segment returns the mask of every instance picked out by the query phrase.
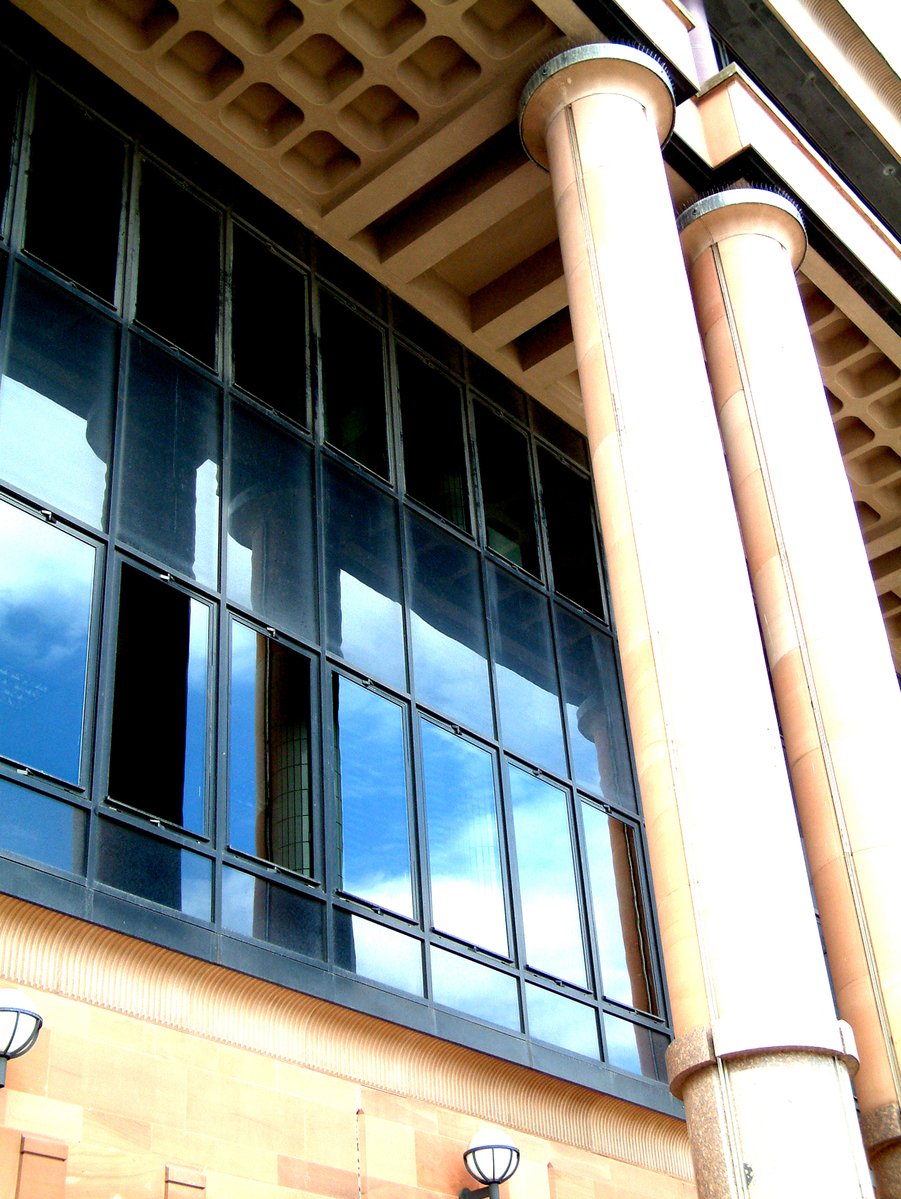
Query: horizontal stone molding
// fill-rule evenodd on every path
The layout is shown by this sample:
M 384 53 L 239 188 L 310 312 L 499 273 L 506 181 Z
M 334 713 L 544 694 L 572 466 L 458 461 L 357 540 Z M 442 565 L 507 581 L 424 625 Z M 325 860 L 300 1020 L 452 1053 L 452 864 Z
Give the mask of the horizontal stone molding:
M 797 1026 L 789 1020 L 773 1023 L 762 1023 L 752 1017 L 717 1021 L 710 1027 L 697 1028 L 678 1038 L 669 1046 L 666 1056 L 670 1087 L 674 1095 L 681 1098 L 686 1080 L 694 1073 L 719 1061 L 778 1053 L 805 1053 L 834 1057 L 843 1062 L 851 1075 L 855 1074 L 859 1065 L 856 1044 L 851 1026 L 839 1019 L 827 1027 Z
M 690 1181 L 693 1176 L 685 1127 L 682 1121 L 477 1052 L 57 913 L 0 895 L 0 978 L 281 1060 L 424 1103 L 431 1104 Z

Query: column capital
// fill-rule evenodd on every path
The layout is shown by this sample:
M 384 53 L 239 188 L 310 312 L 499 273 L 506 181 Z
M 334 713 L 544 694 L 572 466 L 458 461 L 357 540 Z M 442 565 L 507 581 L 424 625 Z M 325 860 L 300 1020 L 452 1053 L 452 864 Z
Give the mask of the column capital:
M 794 270 L 798 269 L 805 256 L 808 245 L 803 217 L 797 205 L 780 193 L 752 187 L 737 187 L 725 189 L 694 202 L 679 215 L 677 222 L 684 252 L 689 263 L 693 262 L 710 246 L 736 235 L 758 235 L 771 237 L 779 241 L 789 254 Z
M 551 120 L 563 108 L 587 96 L 599 94 L 616 94 L 632 96 L 646 108 L 656 127 L 661 146 L 669 138 L 675 122 L 675 98 L 671 82 L 662 64 L 649 54 L 636 48 L 613 43 L 594 43 L 569 48 L 553 56 L 534 72 L 523 89 L 519 107 L 519 127 L 522 144 L 529 157 L 544 169 L 548 169 L 545 132 Z

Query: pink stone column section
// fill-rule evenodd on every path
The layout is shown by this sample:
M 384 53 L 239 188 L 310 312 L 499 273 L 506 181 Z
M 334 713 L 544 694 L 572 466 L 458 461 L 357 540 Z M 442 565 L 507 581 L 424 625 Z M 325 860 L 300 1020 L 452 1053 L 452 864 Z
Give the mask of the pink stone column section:
M 682 235 L 766 647 L 839 1010 L 854 1030 L 861 1063 L 856 1083 L 864 1133 L 881 1198 L 901 1199 L 901 1077 L 897 1048 L 901 1043 L 901 788 L 898 763 L 901 700 L 876 596 L 794 276 L 807 247 L 798 209 L 778 195 L 741 188 L 700 201 L 680 217 Z
M 873 1194 L 854 1114 L 841 1030 L 834 1013 L 817 931 L 741 542 L 660 151 L 673 117 L 672 93 L 659 65 L 648 56 L 624 46 L 596 45 L 565 52 L 534 73 L 521 102 L 521 132 L 528 153 L 550 170 L 643 807 L 677 1040 L 668 1055 L 673 1089 L 684 1098 L 700 1196 L 770 1197 L 807 1194 L 839 1199 Z

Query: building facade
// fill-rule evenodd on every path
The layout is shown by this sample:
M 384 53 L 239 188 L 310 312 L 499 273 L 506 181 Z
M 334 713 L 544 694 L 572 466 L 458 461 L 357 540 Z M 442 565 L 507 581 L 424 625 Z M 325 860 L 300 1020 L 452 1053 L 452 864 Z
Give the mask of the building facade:
M 0 523 L 0 859 L 3 977 L 45 1021 L 34 1049 L 11 1062 L 0 1098 L 0 1193 L 11 1196 L 356 1196 L 389 1188 L 430 1199 L 466 1186 L 462 1150 L 482 1124 L 506 1128 L 522 1152 L 510 1194 L 647 1196 L 901 1195 L 900 940 L 894 930 L 901 829 L 893 755 L 901 658 L 901 265 L 897 163 L 901 89 L 884 30 L 854 4 L 624 3 L 190 3 L 61 0 L 2 8 Z

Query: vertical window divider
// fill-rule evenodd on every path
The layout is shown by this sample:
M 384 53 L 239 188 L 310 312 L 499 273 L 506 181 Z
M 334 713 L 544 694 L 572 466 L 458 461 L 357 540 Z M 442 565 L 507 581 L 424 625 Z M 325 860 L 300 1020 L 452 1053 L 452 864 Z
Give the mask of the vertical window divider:
M 13 139 L 14 145 L 10 163 L 9 236 L 9 247 L 11 252 L 21 252 L 24 244 L 25 220 L 29 171 L 28 166 L 31 148 L 36 105 L 37 85 L 37 73 L 33 69 L 28 73 L 28 80 L 20 105 Z

